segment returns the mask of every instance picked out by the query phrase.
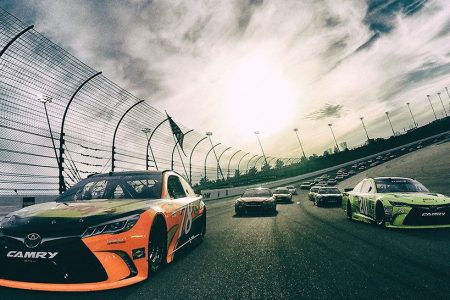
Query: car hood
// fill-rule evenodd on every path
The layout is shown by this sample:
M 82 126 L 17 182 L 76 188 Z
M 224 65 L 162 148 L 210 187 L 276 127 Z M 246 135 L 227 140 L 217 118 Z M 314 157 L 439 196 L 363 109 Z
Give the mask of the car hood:
M 130 215 L 141 213 L 150 207 L 149 201 L 139 200 L 90 200 L 88 201 L 66 202 L 51 202 L 30 206 L 9 214 L 1 221 L 0 226 L 2 234 L 16 236 L 21 236 L 33 232 L 39 233 L 45 236 L 68 236 L 81 235 L 87 227 Z
M 268 200 L 271 198 L 269 197 L 246 197 L 244 198 L 239 198 L 240 201 L 247 202 L 264 202 L 262 201 Z
M 441 194 L 433 193 L 382 193 L 384 194 L 379 194 L 382 198 L 399 202 L 403 202 L 407 204 L 416 205 L 435 205 L 450 204 L 450 197 Z

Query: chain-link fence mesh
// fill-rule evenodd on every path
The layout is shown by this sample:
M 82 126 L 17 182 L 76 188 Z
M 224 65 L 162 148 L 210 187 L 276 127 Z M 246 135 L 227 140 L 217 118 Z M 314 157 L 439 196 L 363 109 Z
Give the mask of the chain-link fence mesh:
M 85 64 L 51 41 L 4 10 L 0 9 L 0 172 L 0 194 L 51 194 L 58 193 L 60 169 L 67 187 L 93 173 L 110 171 L 112 162 L 112 146 L 114 130 L 125 112 L 140 99 Z M 150 133 L 145 134 L 141 129 L 148 128 L 153 130 L 168 116 L 149 105 L 148 101 L 139 104 L 127 113 L 118 127 L 115 148 L 115 171 L 130 170 L 146 170 L 146 150 Z M 189 163 L 192 149 L 205 135 L 194 131 L 187 134 L 184 139 L 184 153 L 174 150 L 174 170 L 188 178 L 192 175 L 192 182 L 197 183 L 205 174 L 205 158 L 212 145 L 207 138 L 196 147 L 192 157 L 192 164 Z M 175 140 L 168 122 L 164 122 L 155 132 L 150 143 L 149 164 L 150 168 L 170 169 Z M 221 156 L 220 163 L 224 177 L 233 176 L 243 151 L 233 157 L 228 174 L 228 164 L 232 155 L 238 150 L 221 145 L 215 148 L 217 156 Z M 210 152 L 206 161 L 206 176 L 211 179 L 220 178 L 214 153 Z M 248 159 L 254 155 L 247 155 L 240 165 L 241 172 L 246 170 Z M 62 128 L 64 133 L 63 143 L 59 142 Z M 62 159 L 62 168 L 58 167 L 58 159 Z M 184 133 L 188 128 L 178 124 Z M 62 120 L 67 108 L 63 129 Z M 261 166 L 262 159 L 256 163 Z M 253 167 L 254 160 L 249 164 Z M 52 135 L 56 151 L 53 146 Z M 63 151 L 59 151 L 61 144 Z

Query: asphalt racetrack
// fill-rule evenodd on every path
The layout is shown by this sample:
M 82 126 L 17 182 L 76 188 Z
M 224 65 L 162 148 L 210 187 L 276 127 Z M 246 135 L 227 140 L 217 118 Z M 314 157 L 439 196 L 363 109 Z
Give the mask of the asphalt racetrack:
M 0 299 L 184 299 L 188 298 L 205 299 L 255 299 L 274 298 L 278 299 L 325 298 L 329 299 L 348 298 L 378 299 L 403 298 L 437 299 L 450 297 L 450 229 L 406 230 L 379 229 L 373 225 L 346 220 L 344 211 L 337 207 L 317 208 L 307 198 L 305 190 L 294 197 L 294 204 L 279 204 L 277 216 L 259 216 L 235 217 L 234 212 L 234 198 L 208 202 L 207 236 L 203 243 L 181 255 L 177 260 L 143 283 L 116 290 L 92 293 L 47 293 L 0 288 Z M 433 191 L 450 194 L 450 142 L 424 148 L 397 158 L 348 179 L 340 184 L 340 188 L 351 186 L 367 175 L 409 176 L 420 180 Z

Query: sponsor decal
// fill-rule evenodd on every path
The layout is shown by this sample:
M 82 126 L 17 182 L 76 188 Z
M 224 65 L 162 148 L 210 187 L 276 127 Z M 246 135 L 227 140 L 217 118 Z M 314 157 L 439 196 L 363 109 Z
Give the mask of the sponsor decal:
M 24 240 L 24 244 L 29 248 L 34 248 L 41 244 L 42 239 L 40 235 L 36 233 L 31 233 L 27 235 Z
M 60 252 L 39 252 L 25 251 L 27 252 L 19 251 L 9 251 L 6 256 L 10 258 L 26 258 L 31 259 L 29 258 L 36 259 L 51 259 L 55 258 L 58 254 Z
M 124 239 L 116 239 L 112 240 L 107 240 L 107 245 L 111 245 L 118 244 L 126 243 L 126 240 Z
M 422 217 L 430 217 L 439 216 L 443 216 L 447 213 L 445 212 L 424 212 L 423 214 L 422 212 Z

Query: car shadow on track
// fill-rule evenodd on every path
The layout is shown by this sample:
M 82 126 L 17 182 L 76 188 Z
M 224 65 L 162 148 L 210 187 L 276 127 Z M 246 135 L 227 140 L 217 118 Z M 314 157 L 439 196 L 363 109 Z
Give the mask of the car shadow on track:
M 387 230 L 391 230 L 399 234 L 416 238 L 429 241 L 450 241 L 450 228 L 414 228 L 410 229 L 400 228 L 387 228 Z
M 274 213 L 254 212 L 252 212 L 242 213 L 238 215 L 236 214 L 233 215 L 233 218 L 247 218 L 264 217 L 275 217 L 278 215 L 278 211 L 277 211 Z

